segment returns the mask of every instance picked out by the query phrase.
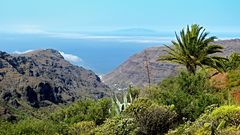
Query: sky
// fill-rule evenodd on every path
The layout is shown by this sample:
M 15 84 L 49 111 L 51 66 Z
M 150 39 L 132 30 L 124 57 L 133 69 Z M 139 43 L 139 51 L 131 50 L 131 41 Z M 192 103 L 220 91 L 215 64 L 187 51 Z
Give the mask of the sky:
M 211 31 L 218 32 L 240 32 L 240 0 L 0 0 L 0 32 L 32 32 L 55 31 L 61 32 L 62 31 L 84 32 L 95 31 L 109 31 L 118 29 L 133 28 L 142 28 L 165 32 L 174 31 L 180 29 L 189 24 L 196 23 L 201 25 Z
M 171 43 L 170 41 L 174 39 L 174 32 L 178 32 L 183 28 L 194 23 L 199 24 L 205 28 L 211 35 L 215 35 L 220 39 L 240 38 L 240 0 L 0 0 L 0 50 L 12 53 L 23 53 L 33 50 L 50 48 L 58 50 L 63 55 L 65 59 L 76 65 L 79 65 L 92 70 L 99 74 L 104 74 L 111 71 L 132 55 L 146 48 Z M 145 33 L 150 31 L 156 34 L 150 36 Z M 122 31 L 124 33 L 119 35 Z M 142 34 L 143 32 L 143 36 L 138 36 Z

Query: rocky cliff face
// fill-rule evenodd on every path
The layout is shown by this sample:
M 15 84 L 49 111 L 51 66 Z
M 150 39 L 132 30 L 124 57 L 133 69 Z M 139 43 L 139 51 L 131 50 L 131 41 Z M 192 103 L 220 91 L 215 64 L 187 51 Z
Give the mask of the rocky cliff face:
M 149 69 L 151 84 L 157 83 L 169 76 L 174 75 L 175 75 L 180 68 L 184 68 L 176 64 L 174 64 L 167 62 L 161 62 L 157 61 L 158 57 L 167 53 L 164 51 L 166 48 L 162 46 L 158 46 L 160 47 L 154 47 L 146 49 L 143 51 L 132 56 L 122 64 L 110 73 L 103 76 L 103 81 L 108 85 L 113 88 L 122 89 L 126 89 L 130 84 L 133 85 L 142 87 L 147 85 L 148 83 L 148 74 L 146 66 L 146 63 L 149 63 Z M 235 52 L 240 52 L 240 39 L 234 39 L 232 40 L 225 40 L 217 41 L 216 44 L 219 44 L 224 46 L 224 53 L 217 55 L 228 56 L 230 53 Z
M 94 73 L 81 67 L 75 66 L 71 64 L 63 58 L 59 52 L 51 49 L 45 50 L 39 50 L 20 55 L 11 55 L 5 52 L 0 52 L 0 100 L 1 104 L 9 105 L 16 108 L 20 107 L 25 104 L 29 105 L 36 108 L 47 106 L 53 104 L 58 104 L 72 102 L 83 97 L 100 98 L 106 96 L 110 91 L 109 87 L 102 83 L 99 77 Z

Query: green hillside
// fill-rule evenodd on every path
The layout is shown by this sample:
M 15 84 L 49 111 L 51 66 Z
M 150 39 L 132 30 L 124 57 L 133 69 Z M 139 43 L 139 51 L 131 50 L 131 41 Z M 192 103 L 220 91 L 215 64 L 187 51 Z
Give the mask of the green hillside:
M 230 56 L 226 57 L 216 56 L 215 53 L 221 53 L 223 46 L 212 44 L 216 37 L 209 37 L 203 28 L 198 25 L 192 25 L 181 31 L 179 35 L 176 35 L 176 41 L 173 41 L 173 46 L 167 46 L 168 50 L 166 55 L 159 58 L 159 60 L 178 63 L 186 67 L 177 73 L 177 75 L 169 77 L 157 84 L 150 84 L 144 88 L 140 88 L 129 86 L 128 90 L 119 92 L 109 97 L 99 99 L 83 98 L 73 103 L 67 105 L 43 107 L 39 109 L 33 108 L 17 109 L 9 106 L 7 110 L 1 109 L 1 113 L 12 117 L 2 117 L 0 125 L 0 134 L 5 135 L 16 135 L 20 134 L 27 135 L 104 135 L 161 135 L 165 134 L 170 135 L 236 135 L 240 134 L 240 61 L 240 55 L 233 52 Z

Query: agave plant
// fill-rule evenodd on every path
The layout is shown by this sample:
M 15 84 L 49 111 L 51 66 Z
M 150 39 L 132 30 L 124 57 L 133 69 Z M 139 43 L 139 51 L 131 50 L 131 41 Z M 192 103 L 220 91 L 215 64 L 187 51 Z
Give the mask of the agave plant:
M 123 102 L 121 103 L 119 99 L 118 99 L 116 95 L 115 94 L 115 99 L 112 99 L 112 104 L 113 108 L 117 115 L 118 114 L 119 114 L 130 105 L 133 101 L 131 94 L 128 93 L 124 93 L 123 96 Z

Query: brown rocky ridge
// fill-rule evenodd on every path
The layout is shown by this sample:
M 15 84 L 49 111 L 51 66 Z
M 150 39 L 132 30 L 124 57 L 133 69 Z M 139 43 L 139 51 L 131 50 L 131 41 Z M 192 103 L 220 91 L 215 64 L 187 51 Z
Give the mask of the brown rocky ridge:
M 64 59 L 62 55 L 58 51 L 50 49 L 44 50 L 38 50 L 30 52 L 25 54 L 17 55 L 11 55 L 5 52 L 0 52 L 0 102 L 2 107 L 9 105 L 16 108 L 26 105 L 36 108 L 48 106 L 52 104 L 61 104 L 70 103 L 79 99 L 87 97 L 94 98 L 101 98 L 108 95 L 110 91 L 109 87 L 103 83 L 102 83 L 100 78 L 93 72 L 77 66 L 73 65 Z
M 159 82 L 167 77 L 174 75 L 183 67 L 179 66 L 179 65 L 168 62 L 161 62 L 157 61 L 158 57 L 167 53 L 163 50 L 166 50 L 166 47 L 162 46 L 158 46 L 160 47 L 156 47 L 148 48 L 143 51 L 136 54 L 132 56 L 122 64 L 117 67 L 116 69 L 109 73 L 103 76 L 103 80 L 106 84 L 112 88 L 115 88 L 120 90 L 128 88 L 129 85 L 132 85 L 142 87 L 148 85 L 148 74 L 146 66 L 146 63 L 148 63 L 149 67 L 150 80 L 151 84 L 155 84 Z M 222 54 L 217 54 L 223 56 L 227 56 L 233 52 L 240 52 L 240 39 L 232 39 L 230 40 L 220 40 L 215 42 L 215 44 L 223 45 L 224 49 L 224 50 Z

